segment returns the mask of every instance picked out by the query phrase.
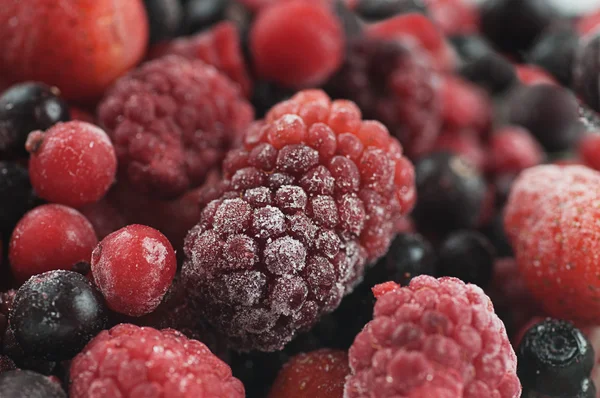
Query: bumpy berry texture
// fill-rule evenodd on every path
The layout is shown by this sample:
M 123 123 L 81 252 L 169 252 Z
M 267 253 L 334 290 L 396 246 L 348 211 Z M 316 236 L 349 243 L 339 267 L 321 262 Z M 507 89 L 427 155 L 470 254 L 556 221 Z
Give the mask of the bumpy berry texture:
M 59 7 L 54 0 L 33 0 L 25 3 L 19 0 L 11 0 L 4 3 L 0 13 L 0 39 L 4 49 L 0 55 L 0 74 L 4 82 L 39 81 L 58 87 L 67 99 L 92 99 L 101 95 L 107 86 L 141 59 L 145 51 L 148 38 L 148 24 L 142 0 L 134 0 L 116 3 L 104 0 L 96 1 L 71 1 Z
M 325 349 L 299 354 L 286 363 L 280 372 L 271 389 L 269 397 L 274 398 L 284 397 L 293 398 L 311 397 L 316 398 L 338 398 L 342 396 L 346 376 L 349 374 L 348 357 L 345 352 Z
M 65 398 L 68 396 L 58 383 L 45 376 L 35 372 L 24 370 L 14 370 L 0 374 L 0 390 L 5 397 L 50 398 Z
M 70 398 L 85 398 L 98 396 L 131 398 L 144 397 L 175 396 L 185 398 L 244 398 L 244 388 L 240 381 L 233 377 L 229 366 L 212 354 L 206 346 L 198 341 L 189 339 L 177 331 L 170 329 L 158 330 L 146 327 L 139 327 L 128 324 L 120 324 L 107 331 L 102 332 L 88 344 L 84 350 L 73 360 L 70 371 Z
M 213 67 L 198 61 L 192 61 L 176 56 L 169 56 L 145 64 L 116 82 L 99 106 L 99 119 L 114 143 L 119 163 L 119 169 L 136 190 L 163 198 L 176 197 L 191 187 L 202 184 L 208 171 L 220 164 L 225 152 L 240 133 L 253 119 L 253 109 L 241 96 L 236 86 Z
M 506 232 L 512 244 L 520 270 L 527 285 L 549 315 L 562 319 L 568 319 L 582 323 L 595 323 L 600 315 L 599 273 L 595 254 L 600 246 L 600 228 L 596 221 L 599 216 L 598 204 L 600 199 L 597 187 L 600 182 L 600 173 L 582 166 L 563 166 L 545 165 L 528 169 L 521 173 L 513 185 L 505 210 L 504 222 Z
M 497 396 L 515 398 L 520 397 L 521 389 L 516 373 L 516 357 L 507 337 L 503 324 L 494 313 L 491 301 L 476 285 L 466 284 L 455 278 L 435 278 L 428 276 L 420 276 L 413 279 L 407 287 L 402 287 L 392 282 L 375 286 L 374 293 L 378 298 L 375 305 L 373 318 L 357 336 L 349 352 L 349 360 L 352 374 L 346 381 L 344 396 L 348 398 L 363 397 L 375 397 L 379 398 L 400 396 L 421 397 L 456 397 L 473 398 Z
M 157 230 L 143 225 L 129 225 L 105 237 L 92 252 L 91 267 L 93 279 L 106 299 L 108 305 L 112 310 L 132 316 L 140 316 L 151 312 L 157 308 L 172 282 L 177 268 L 175 253 L 167 238 Z
M 115 150 L 109 138 L 103 130 L 89 123 L 76 121 L 57 124 L 45 132 L 39 131 L 32 132 L 27 139 L 26 146 L 31 155 L 29 163 L 29 172 L 32 185 L 38 195 L 42 198 L 52 202 L 75 207 L 96 202 L 104 196 L 115 179 L 117 164 Z
M 395 233 L 395 220 L 412 209 L 415 199 L 413 166 L 402 154 L 401 146 L 378 121 L 362 121 L 359 109 L 350 101 L 332 101 L 322 91 L 310 90 L 298 93 L 291 99 L 275 106 L 267 115 L 264 123 L 255 123 L 245 136 L 244 147 L 230 152 L 224 162 L 223 194 L 204 208 L 201 220 L 186 237 L 183 275 L 191 291 L 204 306 L 206 319 L 225 335 L 236 349 L 242 350 L 257 349 L 267 351 L 281 349 L 298 331 L 312 326 L 321 314 L 335 310 L 343 296 L 361 279 L 364 267 L 384 255 Z
M 151 57 L 157 58 L 169 55 L 178 55 L 193 60 L 199 60 L 214 67 L 240 86 L 241 91 L 245 96 L 249 96 L 252 89 L 252 83 L 246 69 L 242 52 L 238 29 L 233 22 L 221 22 L 210 29 L 189 37 L 182 37 L 159 45 L 151 50 Z
M 11 236 L 8 255 L 12 272 L 18 282 L 24 282 L 30 277 L 47 271 L 61 269 L 70 270 L 75 263 L 82 261 L 89 261 L 92 252 L 98 241 L 93 226 L 83 215 L 74 209 L 62 205 L 50 204 L 40 206 L 30 211 L 19 221 Z

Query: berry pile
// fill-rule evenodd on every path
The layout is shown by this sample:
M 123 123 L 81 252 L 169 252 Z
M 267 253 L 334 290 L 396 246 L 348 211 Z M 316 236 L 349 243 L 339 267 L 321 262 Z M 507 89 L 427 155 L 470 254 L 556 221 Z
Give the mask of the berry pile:
M 600 197 L 600 8 L 569 0 L 122 0 L 4 0 L 0 12 L 0 397 L 65 398 L 298 398 L 519 398 L 600 398 Z

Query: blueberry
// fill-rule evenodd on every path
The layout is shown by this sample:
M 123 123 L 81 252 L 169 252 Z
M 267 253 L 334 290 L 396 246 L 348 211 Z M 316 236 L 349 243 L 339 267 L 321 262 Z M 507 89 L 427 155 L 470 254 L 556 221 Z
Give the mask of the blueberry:
M 53 382 L 48 378 L 38 373 L 25 370 L 13 370 L 0 374 L 0 395 L 4 398 L 65 398 L 68 396 L 58 383 Z
M 102 295 L 91 283 L 88 279 L 79 273 L 59 270 L 47 272 L 30 278 L 17 292 L 9 317 L 11 327 L 14 331 L 16 340 L 26 353 L 34 357 L 49 360 L 65 360 L 71 358 L 83 348 L 85 344 L 106 326 L 106 309 Z
M 147 13 L 150 30 L 150 36 L 149 40 L 151 44 L 174 37 L 179 31 L 183 16 L 183 11 L 182 6 L 179 0 L 144 0 Z
M 398 234 L 392 243 L 388 252 L 382 261 L 383 264 L 374 267 L 374 272 L 369 274 L 377 273 L 377 280 L 369 280 L 370 286 L 380 283 L 386 282 L 392 280 L 404 286 L 408 284 L 413 277 L 424 274 L 429 275 L 436 275 L 436 256 L 432 245 L 424 238 L 421 235 L 408 233 Z
M 34 358 L 24 352 L 21 346 L 16 340 L 13 329 L 9 327 L 6 329 L 2 338 L 2 353 L 12 359 L 20 370 L 21 369 L 34 371 L 46 375 L 52 375 L 56 369 L 57 363 L 53 361 L 46 361 L 48 360 Z
M 45 130 L 58 122 L 71 120 L 68 105 L 60 96 L 59 90 L 41 83 L 29 82 L 13 86 L 0 95 L 0 155 L 6 158 L 27 157 L 28 153 L 25 149 L 25 144 L 28 134 L 35 130 Z
M 578 36 L 572 28 L 562 28 L 550 29 L 544 32 L 529 52 L 526 57 L 529 62 L 540 66 L 548 71 L 564 85 L 570 86 L 572 78 L 572 71 L 575 53 L 579 40 Z
M 418 227 L 427 230 L 445 233 L 453 230 L 474 227 L 479 219 L 487 189 L 485 180 L 479 171 L 464 159 L 457 155 L 445 152 L 436 152 L 419 159 L 415 166 L 417 195 L 419 199 L 413 212 L 413 217 Z
M 525 393 L 529 391 L 551 397 L 584 397 L 589 395 L 582 395 L 582 388 L 589 392 L 593 388 L 587 380 L 594 365 L 594 352 L 593 348 L 582 332 L 566 321 L 549 318 L 529 328 L 523 337 L 516 351 L 518 365 L 517 372 Z
M 482 234 L 476 231 L 468 230 L 452 232 L 442 243 L 439 249 L 439 264 L 440 274 L 444 276 L 450 276 L 458 278 L 467 283 L 472 283 L 484 288 L 488 286 L 492 278 L 495 251 L 493 246 L 487 238 Z
M 399 14 L 416 12 L 421 13 L 427 13 L 427 8 L 423 1 L 419 0 L 360 0 L 357 5 L 356 8 L 357 13 L 367 20 L 370 21 L 384 20 Z
M 35 201 L 32 187 L 30 181 L 28 171 L 25 167 L 13 162 L 0 162 L 0 232 L 5 238 L 9 237 L 15 225 L 25 213 L 33 207 Z
M 192 34 L 204 30 L 220 20 L 224 19 L 226 10 L 231 0 L 190 0 L 185 4 L 184 15 L 184 30 L 186 34 Z
M 573 86 L 577 94 L 594 110 L 600 111 L 600 80 L 598 77 L 600 74 L 600 33 L 591 38 L 582 40 L 577 49 L 573 69 Z
M 502 212 L 499 212 L 492 220 L 484 229 L 483 232 L 495 248 L 496 253 L 499 258 L 504 257 L 510 257 L 514 256 L 512 248 L 504 231 L 503 218 Z

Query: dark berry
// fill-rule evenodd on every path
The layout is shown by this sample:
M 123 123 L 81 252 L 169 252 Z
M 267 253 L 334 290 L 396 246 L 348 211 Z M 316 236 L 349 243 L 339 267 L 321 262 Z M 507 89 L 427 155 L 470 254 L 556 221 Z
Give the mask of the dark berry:
M 9 318 L 16 339 L 25 352 L 35 357 L 50 360 L 62 360 L 69 359 L 79 352 L 87 343 L 94 336 L 106 326 L 106 309 L 102 295 L 91 283 L 86 277 L 74 272 L 58 270 L 31 277 L 17 292 Z
M 586 38 L 581 40 L 577 49 L 573 69 L 573 86 L 576 92 L 585 102 L 589 106 L 596 111 L 600 111 L 600 82 L 598 76 L 600 73 L 600 33 L 589 38 Z
M 4 398 L 66 398 L 67 395 L 58 382 L 53 381 L 47 377 L 35 372 L 24 370 L 14 370 L 0 374 L 0 395 Z
M 356 37 L 363 33 L 365 24 L 361 17 L 354 10 L 350 9 L 346 1 L 342 0 L 335 0 L 335 11 L 338 18 L 343 28 L 346 38 Z
M 512 257 L 514 254 L 512 248 L 504 231 L 503 221 L 503 217 L 500 211 L 483 230 L 484 233 L 490 241 L 494 247 L 498 257 L 500 258 L 505 257 Z
M 495 255 L 494 247 L 484 235 L 476 231 L 468 230 L 452 232 L 442 243 L 439 249 L 439 266 L 440 274 L 444 276 L 450 276 L 458 278 L 468 283 L 473 283 L 485 289 L 491 280 Z
M 368 21 L 373 21 L 384 20 L 399 14 L 414 12 L 426 13 L 427 9 L 425 3 L 420 0 L 359 0 L 359 1 L 356 7 L 356 12 Z
M 528 391 L 553 397 L 580 397 L 583 381 L 588 379 L 594 364 L 594 349 L 582 332 L 566 321 L 549 318 L 529 328 L 523 337 L 516 351 L 518 364 L 517 372 L 524 389 L 524 393 Z
M 460 156 L 445 152 L 436 152 L 420 159 L 415 166 L 417 194 L 419 199 L 413 212 L 413 217 L 418 227 L 439 232 L 446 232 L 463 228 L 470 228 L 476 225 L 482 210 L 487 187 L 484 179 L 478 170 Z
M 482 57 L 494 52 L 492 45 L 484 38 L 482 36 L 475 34 L 466 34 L 462 35 L 458 35 L 450 37 L 449 40 L 459 57 L 459 63 L 467 63 L 482 58 Z
M 151 44 L 174 37 L 179 30 L 183 16 L 183 11 L 181 2 L 178 0 L 144 0 L 146 11 L 148 18 L 150 33 L 149 42 Z
M 28 171 L 26 168 L 17 163 L 9 162 L 0 162 L 0 231 L 5 238 L 10 235 L 14 227 L 19 220 L 34 204 L 34 195 L 30 181 Z
M 255 84 L 251 101 L 252 105 L 254 106 L 256 117 L 261 118 L 275 105 L 280 102 L 289 99 L 295 92 L 295 91 L 281 86 L 275 83 L 264 81 L 256 81 Z
M 16 369 L 16 366 L 14 362 L 9 357 L 4 355 L 0 355 L 0 374 L 5 372 L 8 371 Z
M 84 261 L 80 261 L 73 265 L 71 269 L 71 271 L 78 273 L 82 275 L 86 275 L 90 272 L 91 268 L 91 264 L 88 262 Z
M 58 122 L 70 120 L 69 108 L 66 102 L 60 98 L 60 91 L 55 87 L 50 87 L 44 84 L 31 82 L 19 84 L 11 87 L 0 96 L 0 154 L 5 157 L 26 157 L 25 143 L 28 135 L 33 130 L 46 130 Z
M 484 88 L 491 94 L 499 94 L 504 92 L 517 82 L 516 70 L 512 64 L 502 56 L 494 52 L 491 52 L 476 58 L 463 60 L 462 65 L 458 71 L 461 75 L 472 82 Z
M 184 20 L 183 25 L 185 34 L 192 34 L 203 30 L 218 22 L 224 18 L 225 12 L 231 0 L 188 0 L 184 6 Z
M 436 256 L 432 246 L 426 239 L 417 234 L 404 233 L 398 235 L 392 242 L 390 249 L 382 261 L 382 263 L 375 266 L 372 272 L 367 273 L 365 280 L 370 286 L 392 280 L 404 286 L 408 284 L 413 277 L 423 274 L 436 276 Z M 372 273 L 381 276 L 376 280 L 372 280 Z
M 557 29 L 548 29 L 540 37 L 526 56 L 528 62 L 533 63 L 542 67 L 549 72 L 564 85 L 569 86 L 572 80 L 572 71 L 575 53 L 579 40 L 578 36 L 572 28 L 559 28 Z
M 57 363 L 52 361 L 46 361 L 48 360 L 34 358 L 23 350 L 21 346 L 17 341 L 14 335 L 14 331 L 9 327 L 4 333 L 2 341 L 2 353 L 12 359 L 19 369 L 30 370 L 46 375 L 51 375 L 56 369 Z
M 576 97 L 566 89 L 558 86 L 542 84 L 532 86 L 520 87 L 508 98 L 508 113 L 509 123 L 525 127 L 541 144 L 547 151 L 561 151 L 566 150 L 573 146 L 582 134 L 578 123 L 579 119 L 579 108 Z

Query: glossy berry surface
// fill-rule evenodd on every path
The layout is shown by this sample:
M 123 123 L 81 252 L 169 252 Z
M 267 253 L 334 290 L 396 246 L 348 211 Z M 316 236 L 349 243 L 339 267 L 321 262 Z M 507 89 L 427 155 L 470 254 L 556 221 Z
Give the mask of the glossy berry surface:
M 485 236 L 478 232 L 465 230 L 453 232 L 442 242 L 438 252 L 439 258 L 439 271 L 442 276 L 450 276 L 458 278 L 465 282 L 475 284 L 483 288 L 487 287 L 492 278 L 493 267 L 495 256 L 495 249 Z
M 50 204 L 40 206 L 27 213 L 18 223 L 11 236 L 8 255 L 12 273 L 19 282 L 24 282 L 31 276 L 52 270 L 63 269 L 69 270 L 76 263 L 80 261 L 89 261 L 92 252 L 98 241 L 93 227 L 83 215 L 74 209 L 62 205 Z
M 10 324 L 16 339 L 25 352 L 37 358 L 52 360 L 63 360 L 70 359 L 80 351 L 88 342 L 93 337 L 106 326 L 106 308 L 101 294 L 85 276 L 74 272 L 58 270 L 37 275 L 31 278 L 17 291 L 10 313 Z
M 67 398 L 65 391 L 61 388 L 60 384 L 47 377 L 35 372 L 24 370 L 14 370 L 0 374 L 0 390 L 3 396 L 10 398 L 16 397 L 37 398 Z
M 431 243 L 421 236 L 417 234 L 404 233 L 398 235 L 392 242 L 390 249 L 380 264 L 374 267 L 370 273 L 385 274 L 385 278 L 380 278 L 376 281 L 369 280 L 369 284 L 382 283 L 389 280 L 393 281 L 403 286 L 407 285 L 413 277 L 424 274 L 435 276 L 437 273 L 437 257 Z
M 28 134 L 35 130 L 45 130 L 57 123 L 70 120 L 70 114 L 68 105 L 60 96 L 60 91 L 55 87 L 51 87 L 41 83 L 30 82 L 14 85 L 0 95 L 0 153 L 4 157 L 26 157 L 25 144 Z
M 171 245 L 165 236 L 155 229 L 141 225 L 130 225 L 112 233 L 103 239 L 94 250 L 91 257 L 91 266 L 93 278 L 98 287 L 106 299 L 108 305 L 112 310 L 132 316 L 139 316 L 152 312 L 160 303 L 172 282 L 177 268 L 175 253 Z
M 19 164 L 11 162 L 0 162 L 0 230 L 5 239 L 9 237 L 14 227 L 19 220 L 34 204 L 34 196 L 27 169 Z
M 532 326 L 522 338 L 516 351 L 518 363 L 518 374 L 524 388 L 524 392 L 529 392 L 552 396 L 592 397 L 596 394 L 586 395 L 582 394 L 582 384 L 594 383 L 590 381 L 583 383 L 589 378 L 594 362 L 594 350 L 590 343 L 581 331 L 568 322 L 549 318 Z
M 417 196 L 419 198 L 413 212 L 413 217 L 418 226 L 440 232 L 463 228 L 469 228 L 475 226 L 481 213 L 486 190 L 485 181 L 479 171 L 461 157 L 445 152 L 438 152 L 421 158 L 415 165 Z
M 27 140 L 26 147 L 31 155 L 29 166 L 30 179 L 37 194 L 48 201 L 69 206 L 76 207 L 95 202 L 104 196 L 115 179 L 117 167 L 117 160 L 115 150 L 107 134 L 101 129 L 89 123 L 77 121 L 56 124 L 46 132 L 36 131 L 30 134 Z
M 180 29 L 183 17 L 183 9 L 180 0 L 144 0 L 145 9 L 147 14 L 150 32 L 149 37 L 149 43 L 152 44 L 174 37 Z

